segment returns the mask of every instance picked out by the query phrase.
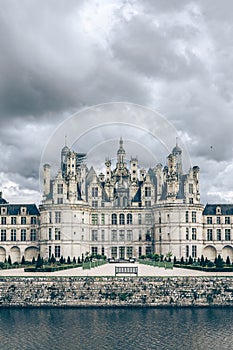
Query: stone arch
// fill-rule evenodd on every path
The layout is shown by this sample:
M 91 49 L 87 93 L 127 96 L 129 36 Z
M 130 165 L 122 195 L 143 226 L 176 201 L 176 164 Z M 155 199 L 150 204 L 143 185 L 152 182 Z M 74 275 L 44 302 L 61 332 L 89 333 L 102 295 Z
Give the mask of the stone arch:
M 204 257 L 205 257 L 209 260 L 214 261 L 217 256 L 217 252 L 215 247 L 213 246 L 209 246 L 211 245 L 207 246 L 204 249 L 203 253 Z
M 0 247 L 0 262 L 5 262 L 6 256 L 6 251 L 4 247 Z
M 36 260 L 37 258 L 39 253 L 39 249 L 37 247 L 33 246 L 29 247 L 27 247 L 24 252 L 24 257 L 26 261 L 31 261 L 33 258 L 33 256 Z
M 222 250 L 222 257 L 225 262 L 228 255 L 229 256 L 231 263 L 233 260 L 233 247 L 228 245 L 226 246 L 224 246 Z
M 10 248 L 10 254 L 12 263 L 17 262 L 19 263 L 20 261 L 20 248 L 18 246 L 14 246 Z

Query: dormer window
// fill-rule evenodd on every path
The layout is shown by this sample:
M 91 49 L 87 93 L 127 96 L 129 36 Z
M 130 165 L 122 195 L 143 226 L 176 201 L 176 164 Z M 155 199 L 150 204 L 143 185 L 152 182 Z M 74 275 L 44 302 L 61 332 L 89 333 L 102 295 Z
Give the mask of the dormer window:
M 219 215 L 221 214 L 221 207 L 217 206 L 219 207 L 216 207 L 216 214 Z
M 21 214 L 24 215 L 26 214 L 26 207 L 21 207 Z
M 7 213 L 7 209 L 4 207 L 2 207 L 1 210 L 1 214 L 4 215 Z

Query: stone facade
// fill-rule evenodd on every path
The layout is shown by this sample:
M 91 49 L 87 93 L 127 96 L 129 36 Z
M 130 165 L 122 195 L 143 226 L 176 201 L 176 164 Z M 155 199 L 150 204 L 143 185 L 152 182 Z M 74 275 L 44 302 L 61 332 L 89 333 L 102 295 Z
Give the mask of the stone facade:
M 0 307 L 92 307 L 112 307 L 125 306 L 154 307 L 169 306 L 173 307 L 202 306 L 226 306 L 228 307 L 233 305 L 233 279 L 229 277 L 139 277 L 97 277 L 93 278 L 87 277 L 50 277 L 14 278 L 0 277 Z
M 0 237 L 1 241 L 0 244 L 0 261 L 3 262 L 10 257 L 12 262 L 21 262 L 23 255 L 26 260 L 32 260 L 33 256 L 36 258 L 39 252 L 39 212 L 35 204 L 9 204 L 0 196 Z
M 86 164 L 86 155 L 74 152 L 66 146 L 61 150 L 61 165 L 55 178 L 51 178 L 49 164 L 44 164 L 44 189 L 42 201 L 38 211 L 35 205 L 18 205 L 8 204 L 0 195 L 0 221 L 1 228 L 0 262 L 11 255 L 12 262 L 19 261 L 24 254 L 26 259 L 36 258 L 39 252 L 46 260 L 53 254 L 58 259 L 62 256 L 71 258 L 89 254 L 96 254 L 105 255 L 109 258 L 125 259 L 131 257 L 135 258 L 151 253 L 166 254 L 170 253 L 178 259 L 191 257 L 195 259 L 203 255 L 212 261 L 220 254 L 225 260 L 228 255 L 233 261 L 233 205 L 217 204 L 208 204 L 204 207 L 200 202 L 199 181 L 199 168 L 195 166 L 187 173 L 183 173 L 182 160 L 182 151 L 177 144 L 167 158 L 165 167 L 159 164 L 146 170 L 140 167 L 138 160 L 135 156 L 128 162 L 121 138 L 118 148 L 116 162 L 107 159 L 105 163 L 105 170 L 97 175 L 93 167 L 88 168 Z M 36 224 L 32 223 L 33 217 L 36 217 Z
M 182 256 L 191 255 L 195 258 L 202 255 L 203 243 L 202 217 L 203 207 L 200 203 L 199 182 L 199 167 L 194 167 L 185 175 L 182 170 L 182 150 L 176 145 L 167 159 L 167 164 L 164 168 L 160 163 L 150 170 L 140 169 L 137 158 L 132 158 L 128 164 L 122 138 L 117 153 L 117 160 L 114 166 L 108 158 L 105 163 L 105 173 L 96 174 L 92 166 L 89 170 L 83 160 L 84 156 L 72 151 L 66 146 L 61 150 L 61 166 L 54 180 L 50 178 L 50 167 L 47 163 L 44 167 L 44 194 L 42 204 L 40 208 L 41 218 L 40 245 L 41 253 L 45 258 L 54 254 L 57 259 L 61 256 L 77 257 L 87 253 L 104 255 L 108 257 L 121 259 L 133 257 L 137 257 L 151 253 L 157 253 L 165 255 L 170 252 L 178 258 Z M 187 243 L 187 233 L 190 237 Z

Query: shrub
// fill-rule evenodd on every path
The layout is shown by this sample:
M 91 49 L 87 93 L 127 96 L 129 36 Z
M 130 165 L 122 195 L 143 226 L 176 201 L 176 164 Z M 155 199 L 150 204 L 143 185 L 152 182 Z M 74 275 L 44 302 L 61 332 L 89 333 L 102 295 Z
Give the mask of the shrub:
M 226 264 L 226 265 L 230 265 L 231 264 L 230 259 L 229 255 L 228 257 L 227 255 Z

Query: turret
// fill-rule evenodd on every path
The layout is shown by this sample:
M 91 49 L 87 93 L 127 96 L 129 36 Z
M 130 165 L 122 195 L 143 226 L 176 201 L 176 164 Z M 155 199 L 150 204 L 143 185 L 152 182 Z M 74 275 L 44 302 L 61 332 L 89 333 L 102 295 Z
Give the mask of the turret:
M 51 189 L 50 188 L 50 170 L 51 168 L 49 164 L 45 164 L 43 168 L 44 170 L 43 176 L 44 178 L 44 194 L 45 196 L 49 195 Z
M 179 178 L 182 174 L 182 151 L 180 147 L 179 147 L 177 142 L 176 141 L 176 146 L 174 147 L 172 151 L 172 156 L 173 154 L 176 158 L 176 170 L 178 174 Z

